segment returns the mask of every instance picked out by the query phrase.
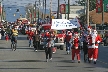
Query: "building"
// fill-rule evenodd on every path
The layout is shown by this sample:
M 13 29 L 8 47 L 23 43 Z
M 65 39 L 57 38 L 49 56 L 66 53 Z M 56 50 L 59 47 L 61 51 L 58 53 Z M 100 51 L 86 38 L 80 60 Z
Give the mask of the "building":
M 96 10 L 92 10 L 92 12 L 91 10 L 89 16 L 90 14 L 90 21 L 95 24 L 102 24 L 102 13 L 96 13 Z M 104 23 L 107 23 L 108 25 L 108 13 L 104 12 Z
M 85 14 L 85 7 L 83 6 L 75 6 L 71 5 L 70 7 L 70 11 L 69 18 L 72 19 L 76 17 L 76 16 L 79 17 L 80 17 L 81 14 Z M 66 15 L 66 20 L 68 15 L 67 14 L 65 15 L 66 14 L 61 14 L 60 18 L 65 19 L 65 17 Z M 66 10 L 68 10 L 67 8 Z

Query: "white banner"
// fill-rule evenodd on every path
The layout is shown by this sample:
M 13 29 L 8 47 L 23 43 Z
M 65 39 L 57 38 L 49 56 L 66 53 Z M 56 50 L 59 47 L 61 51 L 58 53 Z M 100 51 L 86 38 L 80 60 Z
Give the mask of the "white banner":
M 77 28 L 77 26 L 76 26 L 69 21 L 70 20 L 64 19 L 52 19 L 52 24 L 51 29 L 59 30 L 68 29 Z

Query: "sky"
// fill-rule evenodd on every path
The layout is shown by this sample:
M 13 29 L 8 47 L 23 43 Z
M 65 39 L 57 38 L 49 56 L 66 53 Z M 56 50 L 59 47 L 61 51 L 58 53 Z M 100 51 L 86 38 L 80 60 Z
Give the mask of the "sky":
M 13 22 L 18 18 L 19 18 L 21 14 L 22 14 L 24 17 L 26 13 L 25 10 L 25 6 L 29 3 L 33 4 L 36 2 L 34 1 L 39 1 L 39 0 L 3 0 L 2 4 L 4 5 L 6 13 L 6 20 L 12 22 Z M 57 5 L 58 1 L 56 0 L 52 0 L 52 11 L 57 11 Z M 47 9 L 51 8 L 49 7 L 50 3 L 51 0 L 46 0 L 47 2 Z M 78 1 L 78 0 L 70 0 L 70 4 L 74 4 L 76 2 L 74 1 Z M 64 4 L 65 2 L 64 0 L 60 0 L 60 4 Z M 20 9 L 20 12 L 18 13 L 17 14 L 16 9 Z M 43 0 L 40 0 L 41 2 L 41 4 Z M 13 15 L 16 14 L 16 16 Z M 67 1 L 68 1 L 69 0 L 65 0 Z M 69 2 L 66 2 L 66 4 L 67 3 Z M 2 0 L 0 0 L 0 1 L 1 1 Z M 42 6 L 41 7 L 42 9 Z M 10 7 L 11 7 L 11 8 L 10 9 Z
M 28 4 L 29 3 L 35 4 L 34 3 L 36 2 L 34 1 L 39 1 L 39 0 L 3 0 L 3 5 L 11 5 L 24 6 Z M 56 10 L 57 8 L 57 0 L 52 0 L 52 9 Z M 76 0 L 70 0 L 70 4 L 76 3 L 74 2 L 78 0 Z M 48 9 L 48 5 L 49 5 L 51 0 L 47 0 L 47 7 Z M 65 3 L 65 1 L 64 0 L 60 0 L 60 4 L 61 4 Z M 41 2 L 41 4 L 43 0 L 40 0 Z M 66 2 L 67 3 L 68 0 L 66 0 Z

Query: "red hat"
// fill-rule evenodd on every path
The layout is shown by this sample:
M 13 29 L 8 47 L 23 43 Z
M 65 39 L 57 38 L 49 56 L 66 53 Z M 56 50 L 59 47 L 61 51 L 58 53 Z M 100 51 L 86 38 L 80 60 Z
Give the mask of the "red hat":
M 91 26 L 90 27 L 89 25 L 87 30 L 91 30 L 92 29 Z

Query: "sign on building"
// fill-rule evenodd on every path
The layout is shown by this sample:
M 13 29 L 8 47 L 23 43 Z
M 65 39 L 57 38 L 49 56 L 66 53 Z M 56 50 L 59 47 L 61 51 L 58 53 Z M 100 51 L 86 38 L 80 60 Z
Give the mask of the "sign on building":
M 65 14 L 65 4 L 61 4 L 60 7 L 60 12 L 61 14 Z
M 98 13 L 102 12 L 103 4 L 103 0 L 96 0 L 96 13 Z
M 108 12 L 108 0 L 105 0 L 103 1 L 104 5 L 104 12 Z

